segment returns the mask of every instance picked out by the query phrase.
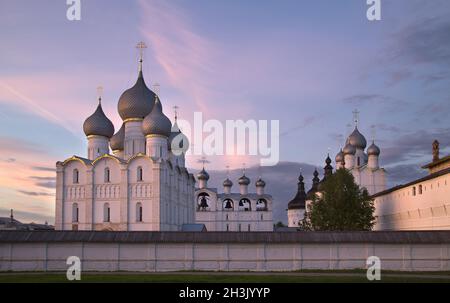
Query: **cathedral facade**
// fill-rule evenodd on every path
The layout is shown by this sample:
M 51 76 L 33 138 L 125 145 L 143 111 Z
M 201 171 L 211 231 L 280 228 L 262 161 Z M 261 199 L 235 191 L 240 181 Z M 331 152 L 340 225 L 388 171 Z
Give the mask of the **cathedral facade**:
M 180 131 L 175 120 L 174 126 L 163 112 L 162 105 L 158 95 L 146 86 L 143 75 L 141 57 L 139 65 L 139 71 L 136 83 L 121 95 L 118 102 L 118 111 L 123 123 L 119 131 L 114 134 L 114 127 L 103 111 L 100 97 L 96 111 L 84 121 L 83 128 L 88 141 L 87 157 L 73 156 L 56 164 L 57 172 L 55 229 L 60 230 L 104 230 L 127 231 L 137 230 L 156 231 L 171 231 L 180 230 L 183 224 L 194 223 L 195 217 L 194 197 L 195 185 L 195 177 L 185 168 L 185 152 L 188 147 L 188 140 Z
M 196 210 L 195 217 L 196 223 L 201 223 L 205 225 L 208 231 L 236 231 L 240 232 L 263 231 L 273 231 L 272 204 L 272 196 L 264 193 L 265 183 L 260 176 L 255 183 L 256 193 L 249 193 L 248 188 L 251 182 L 249 178 L 244 174 L 238 179 L 239 193 L 232 193 L 233 182 L 228 177 L 223 183 L 223 193 L 219 193 L 217 189 L 208 187 L 209 174 L 203 169 L 197 175 L 199 186 L 195 193 L 196 201 Z

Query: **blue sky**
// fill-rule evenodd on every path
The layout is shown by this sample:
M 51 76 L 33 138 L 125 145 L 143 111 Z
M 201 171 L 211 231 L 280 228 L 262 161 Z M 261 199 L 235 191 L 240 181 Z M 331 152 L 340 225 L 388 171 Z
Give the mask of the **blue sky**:
M 449 79 L 450 75 L 450 3 L 444 0 L 426 1 L 410 0 L 382 1 L 381 22 L 369 22 L 366 18 L 367 5 L 361 0 L 335 1 L 284 1 L 228 0 L 140 1 L 82 0 L 82 21 L 67 21 L 65 1 L 45 0 L 38 1 L 2 0 L 0 6 L 0 141 L 0 214 L 6 214 L 10 207 L 22 211 L 23 219 L 52 220 L 54 203 L 52 179 L 54 163 L 75 154 L 85 155 L 86 143 L 82 129 L 83 120 L 94 111 L 96 103 L 96 86 L 104 86 L 103 106 L 118 130 L 121 121 L 116 109 L 119 95 L 135 82 L 138 55 L 134 45 L 143 40 L 149 47 L 145 54 L 144 71 L 147 84 L 158 82 L 161 86 L 161 96 L 166 114 L 172 118 L 172 106 L 179 105 L 182 119 L 191 120 L 194 111 L 201 111 L 206 119 L 260 119 L 279 120 L 281 131 L 281 160 L 321 166 L 329 147 L 333 156 L 338 150 L 355 107 L 360 111 L 360 130 L 371 139 L 371 125 L 375 126 L 377 142 L 382 151 L 380 162 L 392 172 L 391 183 L 404 182 L 418 175 L 418 166 L 431 159 L 431 141 L 439 139 L 445 153 L 449 153 L 450 137 L 448 117 L 450 113 Z M 240 162 L 212 156 L 210 169 L 220 169 L 227 161 L 236 169 Z M 188 159 L 188 166 L 198 168 L 197 159 Z M 258 159 L 246 159 L 250 165 Z

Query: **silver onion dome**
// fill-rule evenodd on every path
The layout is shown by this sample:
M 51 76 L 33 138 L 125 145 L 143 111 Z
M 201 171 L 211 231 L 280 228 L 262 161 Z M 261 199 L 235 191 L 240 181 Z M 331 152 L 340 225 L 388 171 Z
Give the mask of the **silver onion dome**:
M 188 150 L 189 146 L 189 141 L 186 135 L 183 134 L 179 128 L 177 124 L 177 122 L 175 122 L 171 129 L 171 132 L 168 139 L 168 149 L 172 151 L 186 152 Z
M 207 180 L 205 181 L 209 180 L 209 174 L 205 171 L 204 167 L 197 175 L 197 179 L 200 180 Z
M 340 150 L 337 155 L 336 154 L 335 161 L 336 163 L 340 163 L 344 161 L 344 154 L 342 149 L 340 149 Z
M 156 96 L 154 105 L 152 110 L 144 119 L 142 125 L 142 130 L 145 135 L 161 135 L 166 137 L 170 137 L 172 125 L 168 117 L 163 114 L 162 107 L 161 103 L 158 97 Z
M 100 98 L 99 103 L 95 112 L 84 121 L 83 126 L 84 133 L 88 136 L 94 135 L 108 137 L 106 138 L 111 138 L 114 133 L 114 127 L 111 121 L 107 117 L 104 113 L 101 105 Z
M 239 185 L 248 185 L 250 184 L 250 180 L 245 174 L 239 178 L 238 181 Z
M 356 126 L 354 130 L 350 135 L 348 138 L 348 142 L 356 148 L 365 149 L 367 145 L 367 142 L 365 138 L 359 131 Z
M 120 117 L 124 120 L 131 119 L 135 118 L 142 119 L 146 116 L 152 111 L 156 94 L 151 90 L 147 87 L 143 77 L 142 70 L 139 73 L 138 78 L 134 86 L 130 88 L 123 92 L 119 99 L 118 106 L 118 110 Z
M 370 157 L 370 155 L 374 155 L 379 156 L 380 154 L 380 148 L 376 145 L 375 144 L 373 141 L 372 143 L 367 150 L 367 153 Z
M 124 150 L 125 129 L 125 128 L 124 124 L 122 124 L 122 125 L 118 132 L 111 137 L 110 142 L 110 146 L 113 151 L 116 150 Z
M 344 155 L 350 154 L 351 155 L 355 155 L 356 151 L 356 149 L 352 144 L 348 143 L 347 143 L 343 150 Z
M 228 177 L 225 181 L 224 179 L 223 186 L 226 187 L 232 187 L 233 185 L 233 183 Z
M 256 182 L 255 181 L 255 186 L 258 187 L 265 187 L 266 184 L 264 180 L 260 179 L 262 178 L 260 176 Z

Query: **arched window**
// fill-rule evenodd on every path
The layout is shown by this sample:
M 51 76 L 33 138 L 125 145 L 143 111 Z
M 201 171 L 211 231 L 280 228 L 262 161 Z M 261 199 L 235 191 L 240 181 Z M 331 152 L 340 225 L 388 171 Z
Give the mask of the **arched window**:
M 256 205 L 256 210 L 259 211 L 267 211 L 267 201 L 264 199 L 258 199 Z
M 252 231 L 251 230 L 251 226 L 252 225 L 248 224 L 248 232 Z
M 197 210 L 201 211 L 205 211 L 208 210 L 209 206 L 210 197 L 208 193 L 202 192 L 204 193 L 200 193 L 197 198 Z
M 104 181 L 105 183 L 109 183 L 110 181 L 110 170 L 107 166 L 104 171 Z
M 418 190 L 419 195 L 423 194 L 422 193 L 422 185 L 419 185 Z
M 142 167 L 139 166 L 137 169 L 137 181 L 143 181 L 143 171 Z
M 104 206 L 104 217 L 103 221 L 106 222 L 110 222 L 110 207 L 108 203 L 105 203 Z
M 357 166 L 360 166 L 360 157 L 357 157 Z
M 234 205 L 233 200 L 232 200 L 229 198 L 223 200 L 223 209 L 226 210 L 233 210 Z
M 413 187 L 412 190 L 412 195 L 415 196 L 416 194 L 416 187 Z
M 78 169 L 74 169 L 73 172 L 73 182 L 74 184 L 78 184 L 79 182 L 79 173 Z
M 140 202 L 136 204 L 136 222 L 142 222 L 143 220 L 143 210 L 142 205 Z
M 247 211 L 251 211 L 251 205 L 250 200 L 246 198 L 242 198 L 239 202 L 239 210 Z
M 73 203 L 72 208 L 72 222 L 74 222 L 74 223 L 79 221 L 79 210 L 78 205 L 77 203 Z

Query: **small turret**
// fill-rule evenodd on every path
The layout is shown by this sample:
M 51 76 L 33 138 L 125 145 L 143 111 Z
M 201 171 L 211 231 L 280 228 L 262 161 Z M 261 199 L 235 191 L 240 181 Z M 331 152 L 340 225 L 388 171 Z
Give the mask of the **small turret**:
M 199 188 L 202 189 L 206 188 L 207 186 L 207 182 L 209 179 L 210 178 L 209 175 L 203 167 L 201 171 L 197 174 L 197 179 L 199 182 Z
M 256 190 L 256 194 L 259 195 L 263 195 L 264 193 L 264 189 L 266 184 L 265 181 L 264 182 L 260 176 L 256 182 L 255 181 Z
M 109 154 L 109 139 L 113 136 L 114 132 L 114 127 L 111 121 L 107 117 L 103 111 L 101 103 L 102 98 L 99 95 L 98 100 L 98 105 L 94 113 L 85 120 L 83 124 L 83 129 L 88 140 L 88 159 L 93 160 L 100 156 L 105 154 Z M 101 91 L 101 87 L 97 90 Z
M 374 140 L 367 150 L 368 158 L 368 167 L 372 169 L 378 169 L 379 167 L 379 161 L 380 149 L 376 144 L 375 146 Z
M 245 175 L 245 171 L 244 171 L 242 176 L 238 179 L 238 183 L 240 187 L 240 193 L 241 195 L 245 195 L 248 194 L 248 186 L 250 183 L 250 179 Z

